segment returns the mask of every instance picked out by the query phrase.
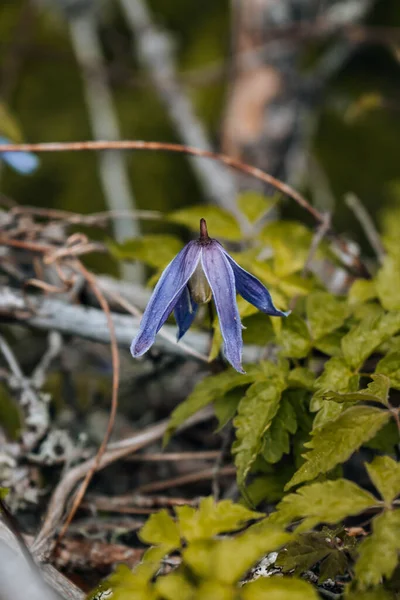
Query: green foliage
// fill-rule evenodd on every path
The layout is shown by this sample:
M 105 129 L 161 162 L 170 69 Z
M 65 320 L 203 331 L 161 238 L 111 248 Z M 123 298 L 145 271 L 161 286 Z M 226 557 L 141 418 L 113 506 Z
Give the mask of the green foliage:
M 336 298 L 327 292 L 317 291 L 309 295 L 307 299 L 306 310 L 308 323 L 309 323 L 312 336 L 316 340 L 328 334 L 342 326 L 349 313 L 349 306 L 344 300 Z
M 346 460 L 365 442 L 372 438 L 390 418 L 390 412 L 370 406 L 352 406 L 342 413 L 335 419 L 329 421 L 315 432 L 310 442 L 305 445 L 312 450 L 304 455 L 305 462 L 295 474 L 288 484 L 288 488 L 303 482 L 313 480 L 319 475 L 327 472 Z
M 140 538 L 146 543 L 153 543 L 157 546 L 146 551 L 142 562 L 131 572 L 127 567 L 121 566 L 88 597 L 92 600 L 101 598 L 101 594 L 113 593 L 111 597 L 117 600 L 171 600 L 177 597 L 181 598 L 205 600 L 209 598 L 240 600 L 244 598 L 257 598 L 257 587 L 251 594 L 249 583 L 246 593 L 243 597 L 239 583 L 249 569 L 268 552 L 279 549 L 293 537 L 277 525 L 270 524 L 265 520 L 249 527 L 245 531 L 234 536 L 219 536 L 219 534 L 238 530 L 251 520 L 258 519 L 264 515 L 249 510 L 243 506 L 229 501 L 214 502 L 211 497 L 202 500 L 198 509 L 187 506 L 175 508 L 176 519 L 172 519 L 165 511 L 152 515 L 140 532 Z M 153 579 L 166 552 L 177 551 L 182 559 L 180 568 L 165 575 Z
M 389 598 L 386 588 L 397 572 L 400 547 L 400 510 L 397 505 L 400 494 L 400 464 L 389 457 L 399 440 L 396 390 L 400 390 L 400 321 L 397 261 L 400 255 L 397 232 L 384 242 L 391 249 L 373 280 L 355 280 L 347 296 L 338 297 L 327 291 L 315 277 L 301 275 L 309 255 L 312 232 L 298 223 L 269 222 L 260 233 L 244 241 L 246 247 L 234 257 L 269 287 L 274 300 L 281 308 L 295 307 L 288 319 L 269 319 L 239 297 L 238 308 L 244 326 L 244 342 L 266 347 L 271 359 L 245 366 L 246 374 L 239 374 L 231 369 L 205 377 L 173 412 L 164 441 L 194 413 L 213 402 L 218 431 L 232 420 L 235 436 L 232 449 L 242 499 L 240 504 L 203 499 L 198 509 L 186 505 L 175 509 L 175 518 L 163 511 L 151 516 L 140 533 L 140 540 L 153 546 L 145 552 L 143 561 L 117 590 L 117 600 L 129 589 L 129 598 L 171 600 L 181 596 L 183 600 L 238 600 L 302 598 L 316 597 L 315 587 L 295 577 L 311 570 L 321 582 L 344 577 L 348 583 L 343 600 L 372 600 Z M 234 217 L 214 207 L 195 207 L 170 214 L 168 219 L 197 231 L 199 218 L 209 219 L 210 235 L 238 242 L 242 238 Z M 363 446 L 385 453 L 365 465 L 374 488 L 374 495 L 343 476 L 342 466 Z M 159 270 L 181 247 L 176 238 L 168 236 L 162 258 L 152 254 L 155 245 L 145 235 L 130 255 Z M 276 203 L 251 192 L 238 197 L 238 207 L 252 224 Z M 281 569 L 284 576 L 263 578 L 246 583 L 246 572 L 273 550 L 280 552 L 275 566 Z M 346 535 L 347 519 L 359 516 L 362 521 L 371 520 L 371 532 L 362 538 Z M 156 575 L 165 556 L 171 553 L 180 557 L 180 566 L 168 575 Z M 216 318 L 210 360 L 219 354 L 223 340 Z M 264 513 L 251 510 L 265 505 L 277 503 L 276 510 L 262 521 Z M 326 244 L 321 245 L 317 257 L 331 260 Z M 295 492 L 284 492 L 296 486 Z
M 243 485 L 250 469 L 261 449 L 264 435 L 278 411 L 282 392 L 286 388 L 284 366 L 269 363 L 267 377 L 265 381 L 253 383 L 248 389 L 245 395 L 239 404 L 237 415 L 234 421 L 236 432 L 236 441 L 233 446 L 232 450 L 235 455 L 235 461 L 238 471 L 237 476 L 239 485 Z
M 228 240 L 239 240 L 241 237 L 241 231 L 239 225 L 229 212 L 215 206 L 200 205 L 182 209 L 169 214 L 167 219 L 174 223 L 184 225 L 196 233 L 199 233 L 199 223 L 201 218 L 206 219 L 208 226 L 210 237 L 217 238 L 219 237 Z
M 277 506 L 277 512 L 271 515 L 270 521 L 277 524 L 286 525 L 298 519 L 305 519 L 297 528 L 298 531 L 306 531 L 320 523 L 326 523 L 335 524 L 347 516 L 357 514 L 376 505 L 378 501 L 370 494 L 352 482 L 344 479 L 311 484 L 300 488 L 296 493 L 287 495 Z

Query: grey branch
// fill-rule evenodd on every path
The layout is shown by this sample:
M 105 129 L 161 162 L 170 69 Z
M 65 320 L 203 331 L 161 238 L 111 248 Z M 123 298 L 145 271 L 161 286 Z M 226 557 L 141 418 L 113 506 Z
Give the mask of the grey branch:
M 94 11 L 89 9 L 71 17 L 69 23 L 71 38 L 76 56 L 81 68 L 81 72 L 88 111 L 93 133 L 95 139 L 118 140 L 121 136 L 116 113 L 111 93 L 108 85 L 104 67 L 101 47 L 99 41 Z M 135 201 L 130 185 L 125 156 L 120 152 L 98 152 L 99 174 L 105 199 L 108 209 L 112 211 L 130 210 L 135 208 Z M 113 225 L 117 241 L 122 242 L 127 238 L 137 237 L 140 233 L 138 221 L 127 219 L 114 219 Z M 129 279 L 141 278 L 142 270 L 139 265 L 130 265 L 124 264 L 122 268 L 124 276 Z
M 22 320 L 16 316 L 15 317 L 19 324 L 29 326 L 36 329 L 48 331 L 54 330 L 66 335 L 73 335 L 103 343 L 110 343 L 110 335 L 105 314 L 100 309 L 68 304 L 54 298 L 33 296 L 28 296 L 29 305 L 35 309 L 35 313 Z M 210 337 L 207 333 L 190 331 L 185 336 L 185 342 L 176 342 L 176 328 L 166 324 L 157 336 L 154 347 L 163 352 L 183 356 L 190 355 L 199 360 L 207 361 L 207 357 L 210 347 Z M 123 348 L 129 348 L 132 340 L 138 331 L 140 319 L 125 315 L 112 313 L 118 345 Z M 20 313 L 22 307 L 29 309 L 23 297 L 19 291 L 4 287 L 0 291 L 0 312 L 12 318 L 16 307 Z M 244 362 L 253 362 L 258 360 L 262 352 L 261 348 L 254 346 L 245 346 L 243 353 Z

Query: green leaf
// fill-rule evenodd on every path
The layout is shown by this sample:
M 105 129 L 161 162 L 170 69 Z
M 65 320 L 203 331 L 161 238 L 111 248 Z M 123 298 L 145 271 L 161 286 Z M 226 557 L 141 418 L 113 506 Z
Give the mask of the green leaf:
M 269 463 L 276 463 L 282 458 L 283 454 L 288 454 L 290 450 L 289 434 L 294 434 L 297 429 L 297 422 L 296 413 L 292 405 L 287 397 L 283 396 L 277 413 L 272 422 L 271 425 L 264 435 L 264 440 L 262 454 L 265 460 Z
M 373 380 L 366 388 L 355 392 L 342 394 L 330 391 L 323 393 L 323 397 L 328 400 L 331 400 L 340 403 L 366 401 L 378 402 L 388 407 L 388 398 L 390 383 L 389 378 L 381 374 L 371 375 Z
M 165 509 L 163 509 L 156 513 L 152 514 L 141 529 L 139 535 L 140 539 L 145 543 L 151 545 L 162 545 L 167 548 L 166 554 L 173 549 L 180 548 L 180 535 L 178 526 Z
M 305 462 L 295 474 L 286 487 L 289 488 L 300 483 L 314 479 L 319 475 L 329 471 L 338 464 L 344 462 L 365 442 L 369 440 L 388 422 L 390 415 L 388 411 L 369 406 L 362 406 L 358 405 L 349 408 L 338 416 L 335 420 L 330 421 L 315 431 L 311 440 L 305 445 L 312 449 L 304 455 Z
M 206 219 L 210 237 L 220 237 L 229 240 L 240 240 L 242 235 L 240 228 L 237 222 L 230 213 L 216 206 L 200 205 L 202 206 L 194 206 L 176 211 L 167 216 L 167 220 L 186 226 L 193 231 L 199 233 L 199 223 L 201 218 Z
M 328 292 L 320 291 L 316 291 L 308 296 L 306 305 L 307 319 L 309 323 L 312 335 L 315 340 L 320 338 L 330 333 L 342 325 L 349 314 L 349 308 L 345 301 L 337 298 Z
M 372 534 L 359 545 L 359 558 L 355 566 L 355 573 L 358 585 L 362 589 L 378 585 L 381 581 L 383 577 L 389 578 L 392 574 L 398 563 L 398 554 L 400 550 L 400 510 L 387 511 L 374 518 L 372 522 Z
M 379 270 L 375 278 L 378 297 L 383 307 L 388 310 L 400 310 L 400 257 L 388 256 L 385 256 L 383 265 Z
M 179 522 L 179 528 L 181 536 L 189 542 L 197 540 L 211 539 L 214 536 L 221 533 L 235 530 L 242 526 L 245 522 L 265 516 L 262 513 L 254 512 L 239 504 L 235 504 L 229 500 L 224 500 L 217 503 L 210 497 L 202 500 L 198 509 L 187 506 L 178 507 L 175 509 Z
M 236 372 L 231 368 L 219 374 L 207 377 L 196 385 L 193 391 L 172 413 L 164 439 L 164 444 L 166 444 L 175 430 L 191 416 L 204 407 L 212 402 L 221 398 L 229 391 L 236 387 L 248 385 L 253 382 L 256 378 L 261 376 L 261 372 L 259 367 L 249 367 L 246 374 L 241 374 Z
M 379 361 L 375 370 L 375 373 L 380 373 L 386 375 L 390 380 L 390 387 L 395 389 L 400 390 L 400 350 L 395 352 L 391 352 L 385 356 Z
M 314 388 L 315 377 L 314 373 L 310 370 L 306 368 L 302 367 L 296 367 L 290 371 L 288 377 L 288 381 L 289 387 L 299 388 L 303 388 L 312 391 Z
M 237 590 L 229 586 L 224 585 L 218 581 L 212 580 L 207 580 L 200 583 L 196 593 L 195 600 L 237 600 Z
M 111 253 L 117 260 L 139 260 L 154 268 L 164 268 L 179 252 L 182 248 L 182 242 L 176 237 L 169 235 L 157 235 L 156 234 L 142 236 L 138 238 L 129 239 L 120 244 L 114 241 L 108 241 L 108 246 Z
M 370 463 L 365 465 L 367 469 L 370 478 L 384 500 L 386 504 L 390 505 L 397 496 L 400 495 L 400 464 L 388 456 L 378 456 Z
M 253 190 L 248 190 L 240 194 L 237 199 L 237 205 L 240 210 L 248 219 L 250 223 L 254 223 L 262 216 L 269 212 L 277 203 L 279 199 L 279 195 L 277 194 L 272 197 L 265 196 Z
M 249 387 L 244 397 L 239 404 L 237 416 L 234 420 L 234 426 L 236 430 L 236 439 L 231 450 L 235 455 L 235 463 L 238 470 L 237 477 L 239 485 L 243 485 L 247 475 L 254 461 L 261 450 L 264 433 L 270 425 L 278 410 L 281 394 L 285 386 L 285 375 L 278 366 L 271 365 L 271 377 L 264 382 L 255 383 Z
M 296 314 L 292 313 L 286 318 L 282 320 L 280 333 L 278 339 L 282 349 L 281 352 L 283 356 L 294 358 L 302 358 L 306 357 L 312 348 L 312 344 L 306 323 Z
M 352 305 L 360 303 L 364 303 L 377 297 L 376 287 L 374 282 L 370 280 L 360 279 L 355 280 L 350 289 L 348 295 L 348 300 L 351 306 Z
M 301 487 L 297 492 L 285 496 L 277 507 L 277 512 L 272 514 L 269 520 L 274 524 L 287 525 L 298 519 L 304 519 L 303 523 L 298 527 L 296 531 L 305 531 L 314 527 L 319 523 L 329 523 L 333 524 L 348 516 L 358 514 L 371 507 L 377 505 L 378 501 L 372 495 L 349 480 L 339 479 L 332 481 L 319 482 Z
M 342 348 L 344 356 L 348 364 L 355 369 L 359 369 L 365 361 L 381 343 L 388 339 L 400 330 L 400 312 L 392 312 L 373 318 L 368 318 L 364 319 L 357 325 L 352 328 L 342 339 Z
M 308 256 L 312 240 L 312 232 L 298 222 L 285 221 L 267 223 L 260 235 L 261 240 L 273 248 L 274 252 L 274 270 L 281 278 L 299 271 L 303 268 Z
M 271 577 L 269 578 L 261 578 L 244 585 L 241 592 L 241 596 L 242 600 L 307 600 L 318 600 L 319 597 L 315 589 L 308 583 L 302 580 L 290 577 Z
M 280 547 L 291 539 L 291 535 L 285 532 L 278 526 L 260 524 L 250 528 L 245 532 L 232 538 L 226 538 L 221 540 L 197 542 L 190 544 L 183 554 L 183 559 L 198 576 L 205 578 L 212 578 L 226 584 L 234 584 L 260 559 L 267 553 Z

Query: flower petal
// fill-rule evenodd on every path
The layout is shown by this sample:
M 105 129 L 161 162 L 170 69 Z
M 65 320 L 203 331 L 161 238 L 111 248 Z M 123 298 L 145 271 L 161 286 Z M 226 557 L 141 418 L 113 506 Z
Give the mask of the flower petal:
M 213 242 L 202 247 L 201 262 L 206 276 L 212 290 L 220 325 L 222 335 L 224 342 L 224 352 L 227 359 L 238 372 L 244 373 L 241 363 L 242 349 L 242 344 L 241 323 L 236 301 L 235 281 L 233 271 L 219 243 Z
M 166 268 L 156 286 L 150 299 L 142 318 L 137 336 L 132 342 L 131 347 L 131 352 L 134 357 L 141 356 L 147 351 L 154 341 L 156 335 L 174 308 L 197 265 L 200 257 L 201 250 L 199 244 L 195 241 L 188 243 Z
M 35 154 L 28 152 L 0 152 L 0 158 L 16 171 L 21 174 L 29 174 L 35 171 L 39 165 L 39 158 Z M 6 138 L 0 136 L 0 146 L 5 144 L 9 144 L 11 142 Z
M 247 301 L 255 306 L 263 312 L 271 316 L 288 316 L 291 311 L 282 311 L 276 308 L 274 305 L 270 294 L 266 287 L 254 276 L 238 265 L 229 255 L 224 249 L 223 251 L 233 270 L 234 274 L 237 292 Z
M 198 304 L 191 299 L 190 294 L 188 287 L 185 287 L 175 306 L 174 310 L 174 314 L 176 321 L 178 325 L 178 330 L 177 341 L 179 341 L 187 331 L 190 327 L 193 322 L 197 312 Z

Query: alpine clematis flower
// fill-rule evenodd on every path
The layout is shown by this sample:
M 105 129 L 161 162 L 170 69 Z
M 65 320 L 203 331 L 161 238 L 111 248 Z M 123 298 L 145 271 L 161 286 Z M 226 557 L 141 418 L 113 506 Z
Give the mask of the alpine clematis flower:
M 199 305 L 214 299 L 224 344 L 224 353 L 227 359 L 238 372 L 244 372 L 241 365 L 242 349 L 242 327 L 236 301 L 236 293 L 265 313 L 272 316 L 287 316 L 289 312 L 280 311 L 273 304 L 270 293 L 258 279 L 240 267 L 230 256 L 218 241 L 209 237 L 205 219 L 200 220 L 200 239 L 188 243 L 166 268 L 156 286 L 143 315 L 138 333 L 131 345 L 131 352 L 134 357 L 142 356 L 153 343 L 157 333 L 173 310 L 178 326 L 178 340 L 184 335 L 193 322 Z
M 39 158 L 34 154 L 30 152 L 0 152 L 0 158 L 16 171 L 21 174 L 26 175 L 33 173 L 37 169 L 39 165 Z M 0 145 L 6 145 L 11 143 L 9 139 L 5 137 L 0 137 Z

